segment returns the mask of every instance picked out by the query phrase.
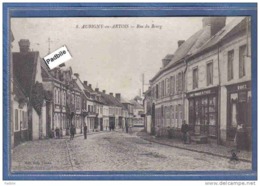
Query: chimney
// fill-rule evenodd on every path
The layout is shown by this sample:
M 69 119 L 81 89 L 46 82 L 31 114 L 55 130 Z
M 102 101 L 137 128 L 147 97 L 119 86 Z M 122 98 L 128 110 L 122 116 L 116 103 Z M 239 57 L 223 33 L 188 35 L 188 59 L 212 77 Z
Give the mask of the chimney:
M 92 86 L 93 85 L 89 84 L 89 88 L 92 88 Z
M 106 91 L 105 90 L 102 91 L 105 95 Z
M 210 35 L 211 37 L 215 35 L 218 32 L 225 26 L 226 22 L 226 17 L 207 17 L 203 18 L 202 22 L 203 24 L 203 28 L 207 26 L 210 27 Z
M 20 51 L 21 53 L 25 53 L 30 51 L 30 41 L 27 39 L 21 39 L 19 42 Z
M 179 47 L 186 41 L 184 40 L 179 40 L 178 43 L 178 47 Z
M 88 86 L 88 81 L 83 81 L 84 85 L 87 86 Z
M 98 92 L 99 92 L 99 88 L 95 88 L 95 91 Z
M 118 99 L 120 102 L 121 100 L 121 94 L 119 93 L 116 93 L 115 95 L 117 100 Z
M 110 93 L 110 96 L 113 96 L 113 93 Z
M 174 56 L 175 55 L 168 54 L 168 56 L 167 54 L 163 60 L 162 58 L 162 63 L 163 67 L 167 66 L 170 62 Z
M 79 78 L 79 74 L 78 73 L 74 73 L 74 76 L 78 78 Z

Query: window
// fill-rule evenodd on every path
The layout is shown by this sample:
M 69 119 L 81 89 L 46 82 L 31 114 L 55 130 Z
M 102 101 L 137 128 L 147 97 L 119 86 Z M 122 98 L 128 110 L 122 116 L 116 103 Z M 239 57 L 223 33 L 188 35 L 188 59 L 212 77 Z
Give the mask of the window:
M 178 125 L 182 125 L 181 124 L 183 118 L 182 113 L 183 110 L 182 105 L 179 105 L 179 121 Z
M 193 89 L 198 88 L 198 68 L 197 67 L 193 69 Z
M 25 127 L 25 113 L 26 112 L 22 111 L 22 129 L 26 128 Z
M 181 93 L 182 91 L 182 85 L 183 77 L 182 72 L 179 72 L 178 75 L 178 93 Z
M 229 81 L 233 79 L 233 72 L 234 74 L 233 69 L 234 53 L 234 50 L 232 50 L 228 52 L 228 81 Z
M 207 64 L 207 85 L 212 85 L 213 83 L 213 63 L 211 62 Z
M 170 95 L 170 79 L 166 79 L 167 83 L 167 88 L 166 86 L 167 90 L 167 95 L 166 93 L 167 96 Z
M 179 86 L 179 82 L 178 84 L 179 80 L 179 77 L 177 73 L 176 75 L 176 85 L 175 83 L 176 87 L 175 85 L 176 90 L 176 94 L 178 94 Z
M 175 92 L 175 76 L 173 76 L 172 85 L 172 93 L 174 96 Z
M 244 75 L 245 77 L 245 63 L 246 49 L 246 45 L 242 45 L 244 46 L 239 47 L 239 78 L 243 77 Z
M 169 88 L 169 95 L 172 95 L 172 86 L 173 76 L 170 77 Z
M 164 80 L 160 83 L 162 83 L 161 86 L 161 88 L 162 92 L 161 97 L 164 97 L 165 93 L 165 85 Z
M 15 131 L 19 130 L 18 119 L 18 109 L 15 109 Z
M 161 117 L 165 116 L 164 115 L 164 109 L 162 108 L 164 108 L 162 104 L 161 109 Z
M 55 87 L 54 90 L 54 103 L 57 103 L 57 91 Z
M 155 94 L 157 100 L 159 97 L 159 93 L 158 84 L 156 84 L 156 89 L 155 92 L 156 90 Z
M 19 124 L 20 126 L 20 130 L 22 130 L 22 129 L 23 125 L 22 127 L 23 123 L 23 114 L 21 109 L 20 111 L 20 120 Z
M 60 92 L 57 88 L 57 102 L 59 105 L 60 101 L 60 97 L 59 99 L 60 93 Z
M 28 128 L 27 119 L 27 112 L 23 111 L 23 128 L 26 129 Z

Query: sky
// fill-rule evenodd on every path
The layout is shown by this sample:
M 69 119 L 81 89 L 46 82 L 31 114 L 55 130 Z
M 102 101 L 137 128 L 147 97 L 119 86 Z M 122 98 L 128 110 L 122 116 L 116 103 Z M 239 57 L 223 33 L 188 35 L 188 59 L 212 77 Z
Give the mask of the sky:
M 51 40 L 50 47 L 51 53 L 65 44 L 73 58 L 64 64 L 67 66 L 71 66 L 74 73 L 79 73 L 81 81 L 87 81 L 92 84 L 93 89 L 97 87 L 101 90 L 106 90 L 107 93 L 121 93 L 122 96 L 130 99 L 140 94 L 140 90 L 142 87 L 142 75 L 144 72 L 145 82 L 145 91 L 148 87 L 149 80 L 159 71 L 162 64 L 162 59 L 168 54 L 173 54 L 177 48 L 177 44 L 178 40 L 186 40 L 197 31 L 202 28 L 202 17 L 179 17 L 143 18 L 138 17 L 134 18 L 11 18 L 11 28 L 15 39 L 13 43 L 13 52 L 19 51 L 18 43 L 20 39 L 30 39 L 30 50 L 39 51 L 42 58 L 48 54 L 49 47 L 48 38 Z

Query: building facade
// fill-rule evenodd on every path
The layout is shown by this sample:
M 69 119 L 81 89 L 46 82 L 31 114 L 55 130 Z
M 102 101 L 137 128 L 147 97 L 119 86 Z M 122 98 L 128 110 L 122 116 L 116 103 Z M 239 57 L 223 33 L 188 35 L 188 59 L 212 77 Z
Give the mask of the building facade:
M 156 131 L 157 135 L 161 135 L 158 128 L 165 128 L 169 127 L 180 128 L 181 124 L 184 120 L 189 124 L 191 135 L 195 137 L 205 137 L 210 141 L 220 144 L 233 145 L 236 131 L 239 124 L 243 124 L 247 135 L 248 144 L 251 144 L 251 123 L 252 105 L 251 101 L 252 97 L 251 84 L 251 46 L 250 19 L 247 17 L 237 17 L 226 25 L 226 17 L 205 17 L 203 20 L 203 28 L 181 44 L 174 54 L 170 62 L 167 62 L 169 55 L 164 58 L 162 69 L 150 80 L 151 88 L 151 95 L 154 108 L 155 121 Z

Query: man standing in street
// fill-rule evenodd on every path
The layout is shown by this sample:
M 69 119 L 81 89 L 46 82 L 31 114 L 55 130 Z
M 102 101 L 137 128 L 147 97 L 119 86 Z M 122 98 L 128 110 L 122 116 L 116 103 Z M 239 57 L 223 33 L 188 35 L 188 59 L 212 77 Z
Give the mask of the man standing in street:
M 71 125 L 70 132 L 70 140 L 73 140 L 74 139 L 75 129 L 74 125 Z
M 187 134 L 189 130 L 189 125 L 185 122 L 187 121 L 183 120 L 183 123 L 181 127 L 181 131 L 183 134 L 183 143 L 186 144 L 187 144 L 187 139 L 188 141 L 187 137 Z
M 85 122 L 84 127 L 84 139 L 87 139 L 87 126 Z

